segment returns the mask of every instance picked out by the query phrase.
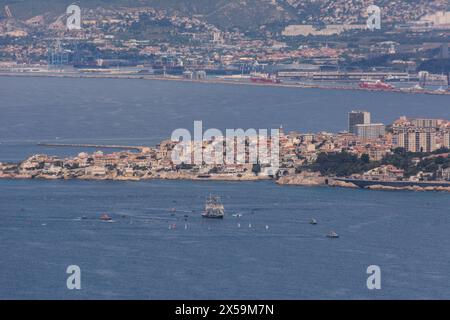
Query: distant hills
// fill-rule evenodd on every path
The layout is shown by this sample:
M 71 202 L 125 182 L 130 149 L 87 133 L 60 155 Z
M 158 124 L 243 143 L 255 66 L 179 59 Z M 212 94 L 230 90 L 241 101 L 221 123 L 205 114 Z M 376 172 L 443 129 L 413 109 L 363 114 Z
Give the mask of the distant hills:
M 68 5 L 74 3 L 79 4 L 83 9 L 90 8 L 151 7 L 176 12 L 191 16 L 196 15 L 208 22 L 222 28 L 258 29 L 266 25 L 277 25 L 282 26 L 292 23 L 353 23 L 360 22 L 364 19 L 365 7 L 373 2 L 385 8 L 384 12 L 389 12 L 389 20 L 397 21 L 418 19 L 421 15 L 434 11 L 450 9 L 450 2 L 446 0 L 400 0 L 396 1 L 380 0 L 371 1 L 353 0 L 81 0 L 77 1 L 67 0 L 0 0 L 0 17 L 6 18 L 5 5 L 9 7 L 13 16 L 21 20 L 44 14 L 57 16 L 63 14 Z

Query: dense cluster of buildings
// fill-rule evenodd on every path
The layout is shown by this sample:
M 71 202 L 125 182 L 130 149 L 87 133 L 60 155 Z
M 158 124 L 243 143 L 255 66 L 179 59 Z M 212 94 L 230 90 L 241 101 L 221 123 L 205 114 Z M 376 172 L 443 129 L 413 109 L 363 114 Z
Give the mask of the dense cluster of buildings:
M 335 70 L 351 61 L 361 61 L 382 55 L 409 54 L 415 55 L 442 47 L 442 57 L 448 56 L 448 45 L 447 41 L 430 43 L 404 44 L 389 40 L 397 36 L 386 35 L 386 39 L 369 45 L 365 42 L 357 44 L 331 37 L 345 31 L 369 32 L 365 29 L 364 3 L 349 1 L 332 1 L 323 10 L 321 18 L 326 25 L 320 28 L 307 19 L 300 25 L 289 25 L 283 30 L 269 31 L 269 27 L 261 28 L 268 31 L 254 34 L 238 28 L 222 28 L 209 22 L 204 16 L 195 15 L 189 16 L 156 8 L 102 8 L 82 10 L 82 30 L 66 30 L 64 14 L 49 20 L 48 15 L 41 15 L 22 21 L 14 18 L 14 10 L 4 19 L 0 18 L 0 70 L 32 70 L 41 66 L 60 67 L 64 65 L 79 68 L 138 67 L 156 72 L 164 72 L 180 75 L 198 70 L 206 70 L 210 74 L 246 73 L 261 71 L 272 73 L 291 71 L 295 72 L 318 71 L 331 68 Z M 427 7 L 423 4 L 413 12 L 419 16 L 404 17 L 398 12 L 392 13 L 396 18 L 390 22 L 388 15 L 386 23 L 414 20 L 426 14 L 418 25 L 444 28 L 438 36 L 445 40 L 450 32 L 447 12 L 434 12 L 443 6 Z M 387 67 L 393 71 L 414 71 L 421 60 L 416 57 L 412 59 L 394 59 Z M 332 36 L 324 41 L 321 37 L 316 41 L 293 41 L 294 36 L 310 34 Z M 397 8 L 398 4 L 386 3 L 386 7 Z M 403 1 L 403 10 L 411 10 Z M 298 2 L 297 7 L 302 10 L 302 4 Z M 363 35 L 370 36 L 370 32 Z
M 339 25 L 346 24 L 351 25 L 365 22 L 367 15 L 365 8 L 373 4 L 379 5 L 384 13 L 390 13 L 383 15 L 386 23 L 395 23 L 407 21 L 415 21 L 428 14 L 432 13 L 436 10 L 441 10 L 445 8 L 447 4 L 445 0 L 433 1 L 424 0 L 410 1 L 388 1 L 378 2 L 370 0 L 347 0 L 345 1 L 325 1 L 324 5 L 321 9 L 321 20 L 329 24 L 335 24 Z
M 391 134 L 386 134 L 385 125 L 377 123 L 371 123 L 371 116 L 369 112 L 365 111 L 351 111 L 348 115 L 348 131 L 344 131 L 337 133 L 320 132 L 320 133 L 306 133 L 291 132 L 280 139 L 282 151 L 282 166 L 295 168 L 304 164 L 314 162 L 320 153 L 324 152 L 329 153 L 338 153 L 344 151 L 356 155 L 360 157 L 365 154 L 373 161 L 379 161 L 387 154 L 391 152 L 393 147 Z
M 441 148 L 450 148 L 450 126 L 449 121 L 438 119 L 410 119 L 402 117 L 394 122 L 391 127 L 389 132 L 386 131 L 386 126 L 380 123 L 371 123 L 370 113 L 366 111 L 353 111 L 349 113 L 349 132 L 360 138 L 364 141 L 370 141 L 382 137 L 389 137 L 388 141 L 392 141 L 392 148 L 403 148 L 410 152 L 432 152 Z
M 441 148 L 445 155 L 445 148 L 450 148 L 450 121 L 438 119 L 408 119 L 403 116 L 386 129 L 383 124 L 371 124 L 370 113 L 366 111 L 353 111 L 348 114 L 349 130 L 338 133 L 321 132 L 317 133 L 285 132 L 283 128 L 279 129 L 277 139 L 279 147 L 277 151 L 277 171 L 273 173 L 273 163 L 258 161 L 251 152 L 250 146 L 261 145 L 260 137 L 246 135 L 241 149 L 234 138 L 230 140 L 217 140 L 217 137 L 202 141 L 200 149 L 200 161 L 186 161 L 175 163 L 173 155 L 180 141 L 167 140 L 162 142 L 154 148 L 146 147 L 136 147 L 137 151 L 123 151 L 106 154 L 100 151 L 90 154 L 82 152 L 76 157 L 63 159 L 45 155 L 35 155 L 18 164 L 0 163 L 0 177 L 30 178 L 35 177 L 56 179 L 61 178 L 134 180 L 139 179 L 203 179 L 207 178 L 249 180 L 271 176 L 296 174 L 297 169 L 315 162 L 320 153 L 339 153 L 344 151 L 360 158 L 367 154 L 369 161 L 380 161 L 387 155 L 392 154 L 396 148 L 403 148 L 407 151 L 425 153 L 424 157 Z M 402 170 L 390 166 L 382 166 L 365 174 L 372 175 L 398 177 L 402 175 Z M 230 162 L 226 155 L 231 149 L 244 151 L 240 162 L 234 156 Z M 225 147 L 220 154 L 220 160 L 208 158 L 213 154 L 217 146 Z M 272 158 L 273 137 L 266 138 L 267 148 Z M 445 177 L 449 168 L 444 168 L 440 175 Z M 187 158 L 194 157 L 194 148 Z M 419 162 L 422 155 L 418 154 L 417 158 Z
M 393 133 L 393 142 L 395 147 L 399 147 L 411 152 L 432 152 L 440 148 L 450 148 L 450 126 L 448 121 L 433 119 L 412 119 L 412 120 L 402 117 L 394 123 L 392 127 Z

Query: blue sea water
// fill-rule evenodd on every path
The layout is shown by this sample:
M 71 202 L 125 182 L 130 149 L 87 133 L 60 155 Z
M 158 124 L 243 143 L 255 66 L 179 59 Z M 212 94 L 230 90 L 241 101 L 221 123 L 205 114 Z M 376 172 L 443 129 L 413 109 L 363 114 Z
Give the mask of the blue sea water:
M 318 299 L 450 298 L 450 240 L 448 236 L 450 197 L 448 193 L 389 192 L 331 188 L 278 186 L 272 182 L 224 182 L 146 181 L 137 182 L 0 180 L 0 299 L 84 299 Z M 108 143 L 121 144 L 153 144 L 168 137 L 175 128 L 192 128 L 193 120 L 203 120 L 205 128 L 274 128 L 281 124 L 288 130 L 313 131 L 323 130 L 336 131 L 346 129 L 346 112 L 359 107 L 372 111 L 374 120 L 389 122 L 401 115 L 436 117 L 449 117 L 449 97 L 385 93 L 324 91 L 297 89 L 133 80 L 24 78 L 0 78 L 0 161 L 16 161 L 34 153 L 69 155 L 81 150 L 37 147 L 36 142 Z M 228 213 L 223 221 L 201 219 L 200 215 L 205 197 L 210 193 L 220 194 Z M 66 269 L 70 264 L 81 267 L 81 290 L 68 290 Z M 368 265 L 378 265 L 381 269 L 382 290 L 367 290 Z M 340 234 L 340 239 L 329 239 L 324 236 L 332 229 Z M 106 211 L 115 222 L 104 222 L 98 219 Z M 308 223 L 312 217 L 319 222 L 314 226 Z

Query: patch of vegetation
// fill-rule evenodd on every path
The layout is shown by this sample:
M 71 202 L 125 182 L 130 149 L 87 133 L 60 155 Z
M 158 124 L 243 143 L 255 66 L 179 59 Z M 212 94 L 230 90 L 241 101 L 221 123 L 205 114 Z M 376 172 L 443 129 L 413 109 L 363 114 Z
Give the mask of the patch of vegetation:
M 360 157 L 356 155 L 351 154 L 345 151 L 337 153 L 320 153 L 317 159 L 314 163 L 307 165 L 302 168 L 314 171 L 319 171 L 323 175 L 348 176 L 357 173 L 362 173 L 378 166 L 380 162 L 371 162 L 368 155 L 364 155 Z
M 387 155 L 380 161 L 370 161 L 369 157 L 366 153 L 360 157 L 345 151 L 337 153 L 319 153 L 317 160 L 313 163 L 304 165 L 296 169 L 296 172 L 307 170 L 319 172 L 323 175 L 336 176 L 340 177 L 347 176 L 354 174 L 361 174 L 382 165 L 391 165 L 404 170 L 406 177 L 413 176 L 420 172 L 429 172 L 433 173 L 440 169 L 445 169 L 450 167 L 450 158 L 445 156 L 439 156 L 431 157 L 429 156 L 444 154 L 450 152 L 450 149 L 442 148 L 433 152 L 425 153 L 418 153 L 408 152 L 402 148 L 396 148 L 392 154 Z
M 446 158 L 442 156 L 436 157 L 428 158 L 429 156 L 434 155 L 441 154 L 449 152 L 445 147 L 430 153 L 418 153 L 408 152 L 402 148 L 395 149 L 393 154 L 385 156 L 382 160 L 380 164 L 387 165 L 389 164 L 405 171 L 405 176 L 407 177 L 415 175 L 420 171 L 427 172 L 436 172 L 440 167 L 444 169 L 450 167 L 450 158 Z M 421 162 L 414 161 L 419 158 Z

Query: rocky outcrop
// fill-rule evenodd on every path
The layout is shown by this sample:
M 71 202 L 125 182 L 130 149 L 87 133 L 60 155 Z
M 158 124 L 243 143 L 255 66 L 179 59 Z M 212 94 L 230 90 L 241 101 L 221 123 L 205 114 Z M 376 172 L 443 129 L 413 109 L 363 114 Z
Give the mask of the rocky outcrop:
M 379 185 L 371 185 L 373 186 L 368 186 L 367 189 L 374 190 L 381 190 L 394 191 L 398 190 L 417 191 L 435 191 L 446 192 L 450 192 L 450 187 L 436 186 L 426 186 L 428 187 L 412 186 L 398 187 Z
M 277 184 L 284 185 L 296 185 L 315 186 L 326 185 L 328 181 L 328 177 L 321 176 L 319 172 L 302 172 L 297 174 L 291 175 L 282 176 L 277 180 Z
M 316 186 L 324 186 L 326 185 L 335 187 L 358 188 L 357 186 L 352 183 L 348 182 L 341 181 L 335 180 L 331 177 L 323 176 L 318 172 L 301 172 L 301 173 L 290 175 L 280 177 L 277 181 L 278 184 L 283 185 L 293 185 Z
M 197 173 L 180 171 L 171 171 L 149 172 L 142 174 L 121 176 L 114 172 L 103 175 L 94 175 L 86 173 L 82 170 L 74 172 L 63 171 L 59 174 L 47 174 L 34 169 L 28 172 L 7 172 L 0 170 L 0 179 L 42 179 L 46 180 L 63 179 L 68 180 L 72 179 L 89 180 L 104 180 L 127 181 L 134 181 L 155 179 L 170 180 L 194 180 L 217 181 L 248 181 L 271 180 L 271 177 L 262 175 L 258 176 L 251 174 L 216 174 L 198 175 Z M 349 188 L 359 188 L 355 184 L 345 181 L 336 180 L 331 177 L 323 176 L 318 172 L 302 172 L 297 174 L 290 174 L 279 178 L 276 183 L 280 185 L 322 186 L 342 187 Z M 386 190 L 393 191 L 397 190 L 420 191 L 429 191 L 450 192 L 450 187 L 434 185 L 422 186 L 413 185 L 405 186 L 392 186 L 376 184 L 365 187 L 366 189 L 373 190 Z
M 335 180 L 331 178 L 330 177 L 328 185 L 336 187 L 354 188 L 358 188 L 359 187 L 350 182 L 341 181 L 339 180 Z

